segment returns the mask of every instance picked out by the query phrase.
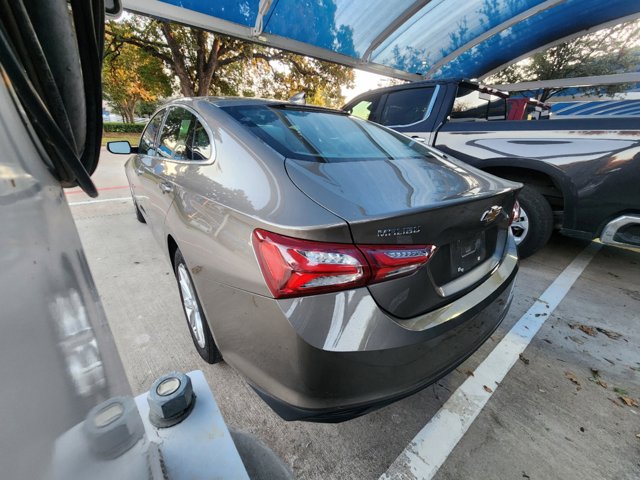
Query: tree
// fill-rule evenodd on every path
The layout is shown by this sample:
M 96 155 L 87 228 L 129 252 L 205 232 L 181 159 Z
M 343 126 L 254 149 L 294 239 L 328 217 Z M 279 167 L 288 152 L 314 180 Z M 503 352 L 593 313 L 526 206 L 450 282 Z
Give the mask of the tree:
M 171 95 L 172 90 L 170 78 L 164 70 L 163 65 L 158 59 L 147 54 L 142 50 L 127 44 L 114 45 L 109 43 L 105 52 L 105 59 L 103 65 L 103 85 L 105 97 L 122 117 L 124 122 L 133 122 L 137 106 L 142 102 L 155 102 L 159 97 Z
M 635 20 L 588 34 L 570 41 L 561 43 L 520 62 L 513 64 L 485 81 L 494 84 L 581 77 L 635 71 L 640 63 L 640 50 L 637 46 L 640 39 L 640 21 Z M 580 88 L 584 93 L 601 96 L 605 95 L 612 96 L 629 88 L 626 84 Z M 537 98 L 544 102 L 564 89 L 545 88 L 538 93 Z
M 184 96 L 194 96 L 214 94 L 266 96 L 276 98 L 286 98 L 301 90 L 307 91 L 308 97 L 315 102 L 325 105 L 339 106 L 342 100 L 340 85 L 351 86 L 354 78 L 352 69 L 213 33 L 164 21 L 130 15 L 125 21 L 107 23 L 106 32 L 109 44 L 116 48 L 121 45 L 133 47 L 158 60 L 178 78 L 180 93 Z M 351 37 L 339 29 L 335 34 L 344 42 Z

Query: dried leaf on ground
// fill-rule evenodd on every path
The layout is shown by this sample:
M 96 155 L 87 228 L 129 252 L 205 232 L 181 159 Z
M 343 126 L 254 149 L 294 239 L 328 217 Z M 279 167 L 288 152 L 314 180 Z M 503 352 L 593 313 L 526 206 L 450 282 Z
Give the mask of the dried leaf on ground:
M 577 377 L 573 372 L 569 371 L 565 371 L 565 377 L 570 380 L 570 381 L 576 385 L 580 386 L 580 383 Z
M 468 369 L 467 368 L 464 372 L 465 375 L 473 377 L 474 376 L 474 372 L 472 370 Z
M 522 353 L 519 354 L 519 358 L 525 365 L 529 365 L 530 361 L 529 359 L 525 357 Z
M 602 380 L 600 376 L 600 373 L 598 369 L 592 367 L 591 369 L 592 375 L 593 376 L 588 379 L 591 381 L 597 384 L 606 389 L 608 389 L 608 387 L 607 383 Z
M 577 324 L 577 328 L 586 334 L 593 337 L 597 336 L 597 332 L 595 328 L 594 327 L 582 324 Z
M 621 408 L 622 408 L 620 404 L 614 399 L 612 398 L 608 398 L 609 401 L 613 403 L 616 407 Z
M 608 389 L 608 384 L 605 382 L 599 377 L 590 377 L 589 380 L 590 381 L 595 383 L 606 389 Z
M 491 393 L 494 391 L 491 388 L 485 385 L 483 387 L 485 391 L 489 392 L 487 393 Z
M 630 407 L 639 407 L 638 401 L 635 399 L 626 395 L 622 395 L 618 397 L 623 403 Z
M 597 331 L 604 334 L 608 337 L 615 340 L 619 339 L 622 335 L 622 334 L 609 330 L 600 327 L 596 327 Z

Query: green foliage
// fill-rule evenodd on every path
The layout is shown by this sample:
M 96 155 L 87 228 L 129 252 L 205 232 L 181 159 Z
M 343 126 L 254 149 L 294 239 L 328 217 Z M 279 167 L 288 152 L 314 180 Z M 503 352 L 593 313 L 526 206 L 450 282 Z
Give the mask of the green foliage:
M 129 15 L 125 21 L 108 22 L 106 28 L 107 37 L 114 48 L 126 45 L 132 47 L 157 60 L 178 79 L 180 93 L 184 96 L 223 95 L 250 96 L 285 99 L 303 90 L 311 103 L 339 107 L 344 101 L 341 92 L 341 86 L 352 86 L 354 77 L 352 69 L 236 39 L 164 21 Z M 349 31 L 339 29 L 334 32 L 336 41 L 347 48 L 351 39 Z M 319 6 L 323 3 L 319 0 L 314 0 Z M 332 16 L 327 21 L 334 21 Z
M 133 122 L 136 108 L 140 102 L 156 102 L 159 97 L 168 96 L 172 93 L 170 77 L 166 74 L 162 61 L 150 55 L 144 50 L 129 44 L 120 44 L 108 38 L 103 66 L 103 86 L 105 97 L 126 122 Z
M 103 128 L 104 132 L 115 133 L 141 133 L 145 126 L 145 123 L 131 123 L 109 122 L 103 123 Z
M 542 52 L 536 53 L 531 57 L 508 67 L 485 81 L 492 84 L 511 83 L 603 75 L 636 71 L 640 60 L 640 20 L 635 20 L 591 33 L 567 42 L 561 43 Z M 629 88 L 625 83 L 610 86 L 588 87 L 581 89 L 585 94 L 604 96 L 612 96 Z M 543 101 L 559 93 L 563 89 L 545 89 L 539 93 L 538 98 Z

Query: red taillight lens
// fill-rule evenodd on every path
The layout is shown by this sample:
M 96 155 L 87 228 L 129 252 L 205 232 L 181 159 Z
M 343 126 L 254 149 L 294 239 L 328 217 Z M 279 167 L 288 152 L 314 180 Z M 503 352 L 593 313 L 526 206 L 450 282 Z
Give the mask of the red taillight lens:
M 364 246 L 360 245 L 358 247 L 365 255 L 371 267 L 372 273 L 371 283 L 374 283 L 411 274 L 428 262 L 437 247 L 429 245 L 391 246 L 367 245 Z
M 274 297 L 280 298 L 339 290 L 366 285 L 370 275 L 369 267 L 362 253 L 353 245 L 309 241 L 296 239 L 257 229 L 253 235 L 254 249 L 267 284 Z
M 513 206 L 510 218 L 509 219 L 509 225 L 510 225 L 520 217 L 520 206 L 518 201 L 516 200 Z
M 291 238 L 256 228 L 252 239 L 255 252 L 267 285 L 275 298 L 281 298 L 348 289 L 412 274 L 429 260 L 435 250 L 434 246 L 419 245 L 403 246 L 386 246 L 374 245 L 358 246 L 345 244 L 318 242 Z

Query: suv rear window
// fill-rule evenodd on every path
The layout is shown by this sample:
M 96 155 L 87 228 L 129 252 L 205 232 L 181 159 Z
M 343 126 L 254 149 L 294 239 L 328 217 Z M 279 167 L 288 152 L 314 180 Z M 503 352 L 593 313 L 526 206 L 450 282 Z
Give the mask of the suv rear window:
M 328 161 L 368 159 L 366 160 L 433 157 L 429 151 L 422 145 L 406 137 L 367 121 L 340 113 L 286 105 L 252 105 L 221 107 L 228 113 L 283 156 L 305 160 Z

